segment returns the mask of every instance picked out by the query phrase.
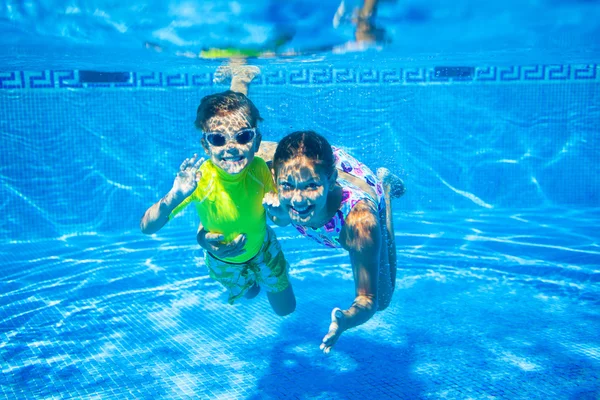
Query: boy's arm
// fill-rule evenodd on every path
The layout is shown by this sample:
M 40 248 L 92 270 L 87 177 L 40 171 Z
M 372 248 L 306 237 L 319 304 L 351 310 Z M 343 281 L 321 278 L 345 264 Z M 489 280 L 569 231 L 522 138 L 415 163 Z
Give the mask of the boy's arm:
M 180 199 L 171 191 L 156 203 L 147 209 L 140 223 L 140 227 L 143 234 L 151 234 L 155 233 L 163 227 L 168 221 L 170 215 L 174 209 L 182 203 L 184 199 Z
M 201 177 L 200 168 L 205 158 L 196 159 L 198 155 L 194 154 L 192 158 L 185 159 L 182 164 L 171 189 L 163 198 L 149 208 L 145 213 L 141 220 L 140 225 L 141 231 L 145 234 L 153 234 L 162 228 L 168 221 L 171 214 L 177 207 L 181 205 L 180 210 L 191 201 L 191 197 L 197 186 L 198 182 Z
M 224 242 L 224 235 L 219 233 L 213 233 L 206 230 L 201 222 L 197 233 L 197 241 L 202 248 L 217 258 L 222 259 L 236 257 L 246 252 L 244 247 L 246 243 L 246 234 L 240 234 L 233 240 L 227 243 Z

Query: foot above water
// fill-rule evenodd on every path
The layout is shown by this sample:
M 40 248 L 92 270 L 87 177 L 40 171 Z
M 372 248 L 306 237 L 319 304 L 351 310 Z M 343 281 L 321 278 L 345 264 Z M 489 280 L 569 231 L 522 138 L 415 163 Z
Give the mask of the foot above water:
M 228 64 L 219 66 L 215 72 L 213 80 L 214 83 L 226 83 L 230 81 L 235 78 L 242 82 L 248 83 L 252 81 L 256 76 L 260 74 L 260 69 L 256 66 L 244 64 Z

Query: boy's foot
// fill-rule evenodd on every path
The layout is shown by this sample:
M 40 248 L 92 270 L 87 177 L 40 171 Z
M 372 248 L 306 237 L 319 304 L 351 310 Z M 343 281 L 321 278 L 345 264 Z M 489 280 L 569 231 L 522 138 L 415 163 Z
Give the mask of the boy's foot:
M 260 285 L 259 287 L 256 283 L 245 293 L 244 297 L 247 299 L 251 299 L 255 297 L 259 294 L 260 290 Z
M 377 171 L 377 176 L 379 180 L 384 184 L 385 190 L 389 193 L 391 198 L 399 198 L 405 193 L 406 189 L 402 180 L 402 179 L 393 174 L 386 168 L 381 167 Z

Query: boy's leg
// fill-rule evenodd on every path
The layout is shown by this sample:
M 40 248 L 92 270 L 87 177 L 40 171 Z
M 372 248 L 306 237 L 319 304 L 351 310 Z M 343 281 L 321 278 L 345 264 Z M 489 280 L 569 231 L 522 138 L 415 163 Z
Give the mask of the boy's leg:
M 266 240 L 265 245 L 261 251 L 261 255 L 258 261 L 260 274 L 257 277 L 258 283 L 265 288 L 269 302 L 277 315 L 284 316 L 294 312 L 296 305 L 296 301 L 292 286 L 289 280 L 288 272 L 290 267 L 284 255 L 275 233 L 271 227 L 267 226 Z
M 248 289 L 244 296 L 247 299 L 252 299 L 258 295 L 260 291 L 260 287 L 258 284 L 254 283 L 254 285 Z
M 378 0 L 364 0 L 362 8 L 360 9 L 359 16 L 359 20 L 368 21 L 372 20 L 375 16 L 376 15 L 377 7 Z
M 278 316 L 284 316 L 292 313 L 295 309 L 296 305 L 296 301 L 292 286 L 288 284 L 288 287 L 282 291 L 278 292 L 267 292 L 267 296 L 272 308 Z
M 209 272 L 210 277 L 214 280 L 218 282 L 226 288 L 228 293 L 228 303 L 233 304 L 239 299 L 243 297 L 250 299 L 255 297 L 259 293 L 260 289 L 256 282 L 249 281 L 247 274 L 241 274 L 247 266 L 243 264 L 233 264 L 216 258 L 209 253 L 205 251 L 205 264 Z

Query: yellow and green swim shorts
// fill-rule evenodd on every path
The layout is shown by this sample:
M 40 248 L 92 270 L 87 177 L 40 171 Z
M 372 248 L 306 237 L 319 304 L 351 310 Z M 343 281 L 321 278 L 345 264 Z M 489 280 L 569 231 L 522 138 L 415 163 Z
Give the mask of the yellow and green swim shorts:
M 228 304 L 232 304 L 241 297 L 255 284 L 265 289 L 269 292 L 280 292 L 286 289 L 290 284 L 288 274 L 289 264 L 285 258 L 279 242 L 273 229 L 267 226 L 267 232 L 261 249 L 256 256 L 244 263 L 230 263 L 219 259 L 205 251 L 205 263 L 208 268 L 211 278 L 222 284 L 229 292 Z

